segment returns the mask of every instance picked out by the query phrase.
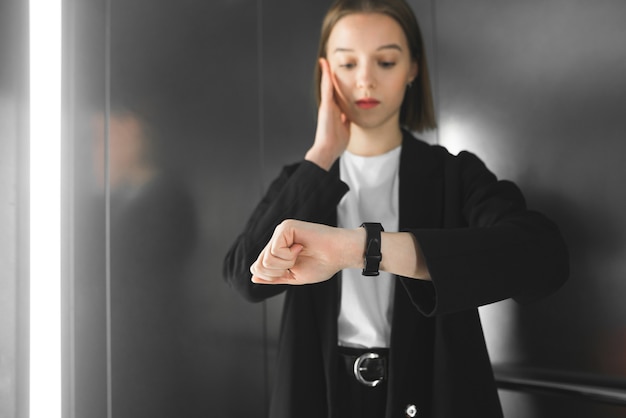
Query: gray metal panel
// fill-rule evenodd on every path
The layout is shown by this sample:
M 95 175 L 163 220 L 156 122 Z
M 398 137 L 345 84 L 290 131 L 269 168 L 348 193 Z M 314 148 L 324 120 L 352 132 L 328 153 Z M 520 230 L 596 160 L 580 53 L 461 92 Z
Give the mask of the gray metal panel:
M 259 164 L 257 46 L 256 40 L 257 11 L 250 2 L 206 2 L 186 1 L 152 7 L 153 1 L 113 1 L 112 15 L 111 86 L 111 103 L 128 101 L 146 104 L 153 113 L 152 126 L 160 150 L 159 169 L 164 173 L 176 175 L 179 184 L 190 197 L 195 224 L 190 227 L 197 233 L 185 265 L 168 278 L 177 284 L 153 283 L 165 292 L 179 292 L 179 319 L 169 322 L 169 333 L 178 331 L 179 345 L 170 347 L 182 361 L 181 392 L 168 406 L 175 406 L 181 415 L 192 412 L 199 415 L 252 416 L 265 406 L 258 388 L 263 386 L 263 322 L 262 305 L 248 305 L 225 284 L 221 277 L 222 259 L 259 195 Z M 112 247 L 112 280 L 115 285 L 115 266 L 124 269 L 122 254 L 115 260 L 116 249 Z M 116 365 L 113 357 L 114 411 L 116 390 L 123 397 L 122 381 L 115 378 Z M 132 308 L 133 301 L 121 302 L 121 294 L 112 301 L 113 309 Z M 128 414 L 142 397 L 138 392 L 136 397 L 127 399 Z M 176 371 L 164 364 L 159 379 Z M 241 403 L 241 392 L 259 394 Z M 167 393 L 167 384 L 154 388 L 155 393 Z M 185 219 L 172 220 L 180 232 Z M 143 360 L 136 358 L 127 360 L 132 364 Z M 184 243 L 192 237 L 178 236 Z M 162 265 L 165 270 L 175 265 Z M 114 354 L 116 343 L 114 333 L 113 340 Z
M 515 180 L 525 192 L 530 206 L 548 214 L 560 225 L 571 250 L 571 280 L 558 293 L 536 304 L 521 307 L 507 301 L 482 310 L 489 346 L 494 360 L 536 367 L 625 377 L 624 351 L 626 338 L 623 299 L 626 268 L 624 254 L 626 235 L 624 182 L 626 169 L 622 161 L 626 151 L 624 110 L 626 106 L 626 27 L 626 4 L 619 1 L 567 1 L 495 2 L 476 0 L 469 2 L 437 2 L 439 93 L 441 123 L 440 142 L 455 152 L 461 149 L 473 150 L 501 177 Z M 566 416 L 564 402 L 559 409 L 546 409 L 537 413 Z M 576 415 L 583 411 L 571 409 Z
M 105 99 L 105 36 L 105 0 L 94 0 L 87 2 L 68 2 L 64 12 L 67 17 L 69 36 L 64 39 L 65 62 L 72 63 L 66 70 L 71 74 L 64 74 L 64 82 L 68 83 L 69 103 L 66 129 L 71 158 L 66 169 L 71 171 L 71 190 L 68 204 L 71 212 L 70 246 L 73 250 L 70 255 L 71 279 L 73 286 L 73 301 L 68 297 L 74 309 L 71 321 L 70 343 L 73 347 L 71 382 L 73 404 L 70 417 L 92 416 L 96 418 L 107 417 L 107 364 L 105 259 L 106 227 L 100 186 L 96 189 L 96 167 L 104 167 L 104 158 L 95 156 L 93 117 L 97 109 L 102 109 Z
M 222 259 L 260 195 L 259 119 L 256 28 L 258 11 L 251 2 L 214 1 L 208 2 L 185 1 L 169 4 L 138 0 L 111 3 L 110 61 L 106 63 L 105 38 L 105 1 L 76 2 L 75 70 L 76 74 L 74 129 L 76 165 L 76 322 L 76 416 L 100 417 L 106 413 L 106 369 L 105 272 L 110 269 L 111 290 L 112 416 L 186 416 L 192 412 L 199 416 L 256 416 L 266 405 L 260 386 L 264 387 L 263 306 L 245 303 L 221 278 Z M 146 170 L 147 155 L 134 160 L 139 142 L 121 116 L 119 129 L 114 126 L 120 108 L 143 115 L 150 126 L 151 157 L 150 172 L 159 174 L 150 181 L 136 188 Z M 107 154 L 98 150 L 97 137 L 107 132 L 93 123 L 94 116 L 105 115 L 107 107 L 111 110 Z M 98 166 L 108 162 L 111 194 L 107 197 L 97 179 Z M 106 91 L 107 66 L 110 71 L 110 91 Z M 242 403 L 240 393 L 255 394 Z M 104 220 L 109 203 L 110 229 Z M 117 178 L 128 187 L 117 188 Z

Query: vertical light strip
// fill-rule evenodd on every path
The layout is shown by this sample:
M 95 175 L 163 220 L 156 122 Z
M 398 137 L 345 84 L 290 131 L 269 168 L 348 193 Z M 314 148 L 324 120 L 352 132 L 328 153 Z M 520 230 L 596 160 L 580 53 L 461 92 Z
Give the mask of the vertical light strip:
M 29 397 L 30 418 L 60 418 L 62 413 L 61 388 L 61 87 L 61 0 L 30 0 L 29 6 L 30 48 L 30 367 L 30 388 Z

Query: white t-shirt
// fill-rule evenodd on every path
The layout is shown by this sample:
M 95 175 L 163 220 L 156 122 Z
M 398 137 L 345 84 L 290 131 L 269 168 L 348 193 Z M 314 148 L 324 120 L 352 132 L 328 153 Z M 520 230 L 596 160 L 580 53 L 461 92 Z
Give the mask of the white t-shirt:
M 399 221 L 399 162 L 401 146 L 384 154 L 371 157 L 358 156 L 345 151 L 340 160 L 340 178 L 351 188 L 339 203 L 337 211 L 339 228 L 357 228 L 364 222 L 380 222 L 386 232 L 397 232 Z M 342 271 L 341 307 L 338 322 L 339 345 L 357 347 L 389 347 L 393 309 L 394 275 L 382 271 L 379 276 L 369 277 L 362 275 L 361 269 L 347 269 Z

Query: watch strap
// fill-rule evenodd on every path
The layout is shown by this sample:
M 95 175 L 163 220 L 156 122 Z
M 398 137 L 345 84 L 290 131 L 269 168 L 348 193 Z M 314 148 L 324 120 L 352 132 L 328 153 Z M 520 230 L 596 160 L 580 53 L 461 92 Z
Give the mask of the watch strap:
M 381 233 L 384 229 L 380 223 L 375 223 L 367 222 L 360 225 L 366 229 L 366 238 L 364 258 L 364 267 L 362 273 L 365 276 L 379 276 L 379 271 L 380 263 L 382 259 L 381 248 Z

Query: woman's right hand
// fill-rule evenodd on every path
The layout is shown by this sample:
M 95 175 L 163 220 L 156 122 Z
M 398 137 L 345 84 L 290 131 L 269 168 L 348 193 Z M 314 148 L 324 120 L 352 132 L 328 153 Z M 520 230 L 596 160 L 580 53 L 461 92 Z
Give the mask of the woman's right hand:
M 305 159 L 315 163 L 328 171 L 336 160 L 343 152 L 347 148 L 350 136 L 350 121 L 340 107 L 336 95 L 339 91 L 335 78 L 331 71 L 328 61 L 324 58 L 320 58 L 319 62 L 322 72 L 320 87 L 321 97 L 319 109 L 315 139 L 314 143 L 305 156 Z

